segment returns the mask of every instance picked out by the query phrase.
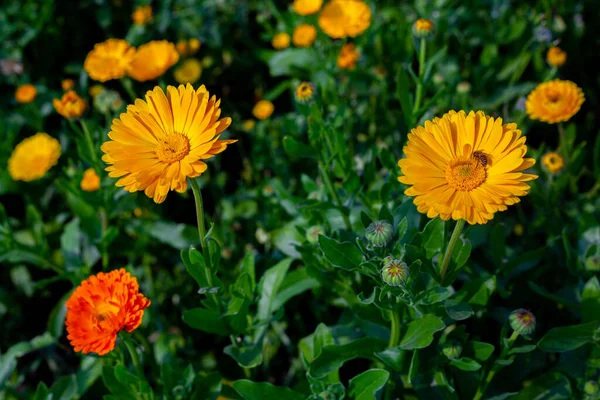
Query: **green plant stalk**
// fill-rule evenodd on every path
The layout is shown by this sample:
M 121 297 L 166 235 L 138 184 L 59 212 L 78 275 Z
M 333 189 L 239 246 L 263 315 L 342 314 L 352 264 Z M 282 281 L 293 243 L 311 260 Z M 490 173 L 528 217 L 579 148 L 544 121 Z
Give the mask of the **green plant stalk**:
M 131 80 L 128 78 L 124 77 L 120 79 L 122 85 L 128 94 L 133 103 L 137 98 L 137 97 L 133 88 Z
M 565 159 L 566 162 L 568 153 L 567 144 L 565 132 L 563 123 L 559 122 L 557 126 L 559 134 L 560 143 L 559 144 L 559 149 L 561 149 L 563 154 L 562 154 Z
M 87 125 L 83 119 L 79 119 L 80 124 L 82 128 L 84 138 L 89 149 L 93 164 L 94 169 L 99 170 L 99 166 L 98 159 L 95 146 L 91 135 L 87 126 Z
M 144 372 L 134 345 L 131 340 L 127 335 L 123 335 L 123 341 L 128 350 L 130 355 L 132 359 L 132 362 L 137 373 L 141 380 L 145 380 Z
M 419 64 L 419 81 L 417 82 L 416 95 L 415 102 L 413 108 L 413 119 L 420 108 L 420 104 L 422 100 L 423 90 L 423 77 L 425 68 L 426 52 L 426 42 L 427 44 L 425 37 L 420 39 Z
M 351 230 L 351 225 L 348 216 L 342 211 L 343 205 L 334 187 L 330 178 L 327 170 L 321 161 L 319 163 L 319 168 L 324 181 L 333 199 L 337 204 L 340 209 L 340 213 L 341 213 L 347 230 Z
M 473 400 L 481 400 L 487 388 L 493 379 L 495 375 L 499 372 L 502 367 L 502 365 L 497 364 L 496 361 L 505 357 L 506 353 L 512 346 L 518 337 L 520 335 L 514 330 L 508 341 L 508 345 L 505 347 L 503 347 L 500 355 L 494 362 L 491 368 L 485 376 L 485 379 L 481 381 Z
M 391 330 L 390 338 L 388 348 L 392 348 L 398 346 L 400 341 L 400 327 L 401 323 L 399 310 L 395 309 L 396 310 L 390 310 Z
M 107 230 L 108 222 L 108 217 L 105 208 L 101 208 L 100 211 L 101 224 L 102 236 L 104 237 L 105 234 Z M 107 247 L 109 247 L 107 245 L 103 245 L 101 250 L 102 254 L 102 262 L 103 270 L 107 270 L 109 263 L 109 255 Z
M 447 271 L 452 256 L 453 250 L 463 229 L 465 223 L 465 219 L 459 219 L 456 224 L 449 243 L 443 258 L 440 268 L 440 278 L 442 282 Z

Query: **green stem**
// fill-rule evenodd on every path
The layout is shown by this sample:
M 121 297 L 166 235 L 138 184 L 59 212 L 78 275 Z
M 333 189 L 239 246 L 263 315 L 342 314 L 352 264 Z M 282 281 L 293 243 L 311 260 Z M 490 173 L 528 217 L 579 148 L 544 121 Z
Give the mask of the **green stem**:
M 134 103 L 137 98 L 137 94 L 136 96 L 135 91 L 134 92 L 132 83 L 130 79 L 125 77 L 120 79 L 122 85 L 128 94 L 132 101 Z
M 473 400 L 481 400 L 487 388 L 495 376 L 500 370 L 503 366 L 495 362 L 498 360 L 504 359 L 508 350 L 510 349 L 518 337 L 520 335 L 514 330 L 509 339 L 506 347 L 502 345 L 502 350 L 500 355 L 494 362 L 491 368 L 485 376 L 485 379 L 481 382 L 475 395 Z
M 447 271 L 452 256 L 453 250 L 465 224 L 465 220 L 460 218 L 457 222 L 451 237 L 450 241 L 443 258 L 442 263 L 440 267 L 440 277 L 442 282 Z
M 99 166 L 98 159 L 95 146 L 93 140 L 86 123 L 83 119 L 79 119 L 80 124 L 82 128 L 84 138 L 88 147 L 92 161 L 94 169 L 98 172 Z
M 124 335 L 123 336 L 123 341 L 128 350 L 130 355 L 132 359 L 132 362 L 137 373 L 139 377 L 143 380 L 145 380 L 145 378 L 142 366 L 140 362 L 138 354 L 136 349 L 130 338 Z
M 108 219 L 106 211 L 103 207 L 100 210 L 101 228 L 102 232 L 102 236 L 104 239 L 104 236 L 107 230 L 108 223 Z M 101 250 L 102 252 L 102 262 L 103 270 L 107 270 L 109 263 L 109 255 L 107 247 L 109 247 L 107 245 L 103 245 Z
M 390 338 L 388 348 L 392 348 L 398 346 L 400 341 L 400 327 L 401 323 L 399 310 L 390 310 L 391 330 Z
M 196 211 L 197 217 L 197 224 L 202 252 L 204 253 L 206 246 L 206 238 L 205 240 L 206 233 L 204 221 L 204 215 L 203 202 L 200 188 L 197 181 L 191 177 L 189 180 L 192 187 L 193 192 L 195 200 Z
M 561 121 L 557 126 L 559 134 L 560 141 L 559 145 L 559 149 L 562 150 L 562 155 L 565 159 L 566 162 L 567 160 L 568 153 L 566 137 L 563 123 Z
M 419 64 L 419 79 L 417 83 L 415 103 L 413 109 L 413 117 L 415 117 L 417 112 L 419 111 L 423 93 L 423 77 L 425 68 L 426 50 L 426 39 L 421 37 L 420 41 Z
M 343 205 L 334 187 L 330 178 L 327 170 L 321 161 L 319 164 L 319 168 L 324 181 L 333 199 L 337 204 L 339 208 L 341 213 L 347 230 L 351 230 L 351 224 L 348 217 L 343 210 Z

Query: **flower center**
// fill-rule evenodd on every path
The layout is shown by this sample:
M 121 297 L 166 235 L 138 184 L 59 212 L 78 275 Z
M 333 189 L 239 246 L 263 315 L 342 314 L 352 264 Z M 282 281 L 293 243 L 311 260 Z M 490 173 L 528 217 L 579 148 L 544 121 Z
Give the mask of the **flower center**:
M 446 169 L 446 180 L 451 187 L 459 191 L 470 191 L 475 189 L 485 182 L 487 176 L 485 167 L 479 159 L 474 158 L 472 159 L 461 159 L 455 160 L 449 163 Z
M 95 304 L 95 314 L 96 318 L 100 321 L 104 321 L 106 319 L 110 318 L 110 317 L 119 313 L 120 308 L 118 304 L 111 300 L 103 301 Z
M 160 161 L 167 163 L 171 163 L 179 161 L 189 154 L 190 150 L 190 144 L 188 138 L 182 134 L 178 133 L 171 133 L 162 138 L 158 139 L 158 145 L 156 150 L 156 154 Z

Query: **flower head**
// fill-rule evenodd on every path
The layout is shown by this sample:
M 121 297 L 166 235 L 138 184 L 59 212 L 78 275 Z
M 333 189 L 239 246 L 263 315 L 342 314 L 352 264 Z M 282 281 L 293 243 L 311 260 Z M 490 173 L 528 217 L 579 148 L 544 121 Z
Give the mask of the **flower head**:
M 324 0 L 294 0 L 292 7 L 295 12 L 300 15 L 304 16 L 313 14 L 317 12 L 321 9 Z
M 382 271 L 382 277 L 384 282 L 391 286 L 401 286 L 405 284 L 408 279 L 409 275 L 409 269 L 406 263 L 400 260 L 392 258 L 393 257 L 389 256 L 384 259 L 384 265 Z
M 420 18 L 415 21 L 413 25 L 413 33 L 416 37 L 421 38 L 425 38 L 429 36 L 432 32 L 434 28 L 433 22 L 427 19 Z
M 462 354 L 463 348 L 463 346 L 461 342 L 453 340 L 445 342 L 442 348 L 442 353 L 449 359 L 454 359 L 458 358 Z
M 534 315 L 530 312 L 524 309 L 517 309 L 512 312 L 509 317 L 509 321 L 512 329 L 520 335 L 529 335 L 533 333 L 535 329 L 536 325 L 536 320 Z
M 350 70 L 355 68 L 360 55 L 359 51 L 355 47 L 354 43 L 346 43 L 342 48 L 338 57 L 337 62 L 337 66 L 342 69 L 346 69 Z
M 136 53 L 135 48 L 131 47 L 127 41 L 120 39 L 109 39 L 104 42 L 96 44 L 93 49 L 88 54 L 84 62 L 84 69 L 92 79 L 102 82 L 114 79 L 118 79 L 125 76 Z
M 61 154 L 61 147 L 59 141 L 45 133 L 38 133 L 25 139 L 16 146 L 11 155 L 8 161 L 8 169 L 11 179 L 29 182 L 43 177 L 50 168 L 56 164 Z
M 311 25 L 305 24 L 297 26 L 294 30 L 292 40 L 295 46 L 300 47 L 309 47 L 313 44 L 316 39 L 317 35 L 317 31 L 315 27 Z
M 86 279 L 76 288 L 66 303 L 66 324 L 69 340 L 75 351 L 87 354 L 91 352 L 101 355 L 106 354 L 114 349 L 118 332 L 124 329 L 128 332 L 132 332 L 141 324 L 145 309 L 151 304 L 150 300 L 140 293 L 136 278 L 131 276 L 124 268 L 106 273 L 101 272 Z
M 367 239 L 373 246 L 378 247 L 386 246 L 392 238 L 394 231 L 393 227 L 388 221 L 382 220 L 378 220 L 370 223 L 365 232 L 365 236 Z
M 75 85 L 75 83 L 73 79 L 66 79 L 61 82 L 61 86 L 64 91 L 67 91 L 72 89 Z
M 174 44 L 164 40 L 162 41 L 151 41 L 139 47 L 133 58 L 128 71 L 129 76 L 140 82 L 156 79 L 162 75 L 179 60 L 179 55 L 176 50 Z
M 371 25 L 371 11 L 367 4 L 360 0 L 331 0 L 322 10 L 319 16 L 318 23 L 322 30 L 330 37 L 334 39 L 344 38 L 348 36 L 355 37 L 364 32 Z
M 177 86 L 168 86 L 166 92 L 158 86 L 146 93 L 145 100 L 137 99 L 134 105 L 128 105 L 126 113 L 121 114 L 120 118 L 114 120 L 108 135 L 111 140 L 100 146 L 105 155 L 101 158 L 110 166 L 106 168 L 110 177 L 120 178 L 115 184 L 130 192 L 143 191 L 157 203 L 163 202 L 171 189 L 182 193 L 187 190 L 186 178 L 198 177 L 208 168 L 204 161 L 225 150 L 229 144 L 237 140 L 220 140 L 220 135 L 231 123 L 231 118 L 221 118 L 220 100 L 210 94 L 203 85 L 195 91 L 191 84 Z
M 520 201 L 519 197 L 527 194 L 530 188 L 526 182 L 537 178 L 537 176 L 521 172 L 535 164 L 535 159 L 524 158 L 526 153 L 525 138 L 514 123 L 503 124 L 502 119 L 487 116 L 481 111 L 468 113 L 451 111 L 440 118 L 435 118 L 412 130 L 408 137 L 408 143 L 403 149 L 406 156 L 398 162 L 403 175 L 398 178 L 400 182 L 411 186 L 405 191 L 406 195 L 415 197 L 414 202 L 419 212 L 426 213 L 429 218 L 439 217 L 444 220 L 452 219 L 456 220 L 463 219 L 472 224 L 482 224 L 493 218 L 495 212 L 506 210 L 508 206 Z
M 471 86 L 469 82 L 463 81 L 457 85 L 457 93 L 462 94 L 468 94 L 471 90 Z
M 153 18 L 153 13 L 152 8 L 149 4 L 145 6 L 138 6 L 134 11 L 131 16 L 132 19 L 135 25 L 144 25 L 148 22 Z
M 65 92 L 60 100 L 58 99 L 53 99 L 53 105 L 56 111 L 61 115 L 66 118 L 72 119 L 81 117 L 85 111 L 87 107 L 85 100 L 78 96 L 76 92 L 72 90 Z
M 91 97 L 94 98 L 104 91 L 105 89 L 102 85 L 98 84 L 96 84 L 91 86 L 88 92 Z
M 31 84 L 25 84 L 18 87 L 15 93 L 15 99 L 20 103 L 28 103 L 33 102 L 37 95 L 37 90 L 35 86 Z
M 272 114 L 274 110 L 274 104 L 268 100 L 261 100 L 256 103 L 252 111 L 254 116 L 258 119 L 263 120 L 269 118 Z
M 565 81 L 557 79 L 546 82 L 540 84 L 528 95 L 526 103 L 526 111 L 530 118 L 534 120 L 538 120 L 552 124 L 558 122 L 567 121 L 578 112 L 585 99 L 583 92 L 576 84 L 570 81 Z
M 559 67 L 565 64 L 567 57 L 567 53 L 558 47 L 554 46 L 549 48 L 546 57 L 548 64 L 553 67 Z
M 556 173 L 563 169 L 564 165 L 565 165 L 563 157 L 559 154 L 555 152 L 550 152 L 545 154 L 542 158 L 542 163 L 547 170 L 551 173 Z
M 84 173 L 80 185 L 81 189 L 88 192 L 97 191 L 100 187 L 100 178 L 92 167 L 83 172 Z
M 242 129 L 247 132 L 252 131 L 256 125 L 256 121 L 253 119 L 247 119 L 242 122 Z
M 290 35 L 284 32 L 280 32 L 275 35 L 272 40 L 271 43 L 273 47 L 274 48 L 278 50 L 284 49 L 290 46 Z
M 186 56 L 194 54 L 200 49 L 201 43 L 197 38 L 191 38 L 188 40 L 182 39 L 177 42 L 175 46 L 178 53 L 182 56 Z
M 106 114 L 110 112 L 114 112 L 120 109 L 123 105 L 123 101 L 120 96 L 118 92 L 111 90 L 102 90 L 94 99 L 93 106 L 99 111 L 104 114 Z
M 297 87 L 295 91 L 295 97 L 298 102 L 303 104 L 307 103 L 312 100 L 315 94 L 315 88 L 313 84 L 309 82 L 301 82 Z
M 191 83 L 195 83 L 200 78 L 202 71 L 202 65 L 200 61 L 194 58 L 186 60 L 179 66 L 175 69 L 174 73 L 174 77 L 177 82 L 181 84 Z

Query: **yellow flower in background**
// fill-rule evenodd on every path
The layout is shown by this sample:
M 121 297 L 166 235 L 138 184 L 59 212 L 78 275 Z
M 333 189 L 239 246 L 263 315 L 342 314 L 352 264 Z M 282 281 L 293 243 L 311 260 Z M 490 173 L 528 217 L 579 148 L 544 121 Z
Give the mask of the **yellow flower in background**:
M 337 66 L 342 69 L 346 69 L 350 70 L 355 68 L 360 55 L 359 51 L 355 47 L 354 43 L 346 43 L 342 48 L 338 57 L 337 62 Z
M 179 66 L 175 69 L 174 73 L 174 77 L 177 82 L 181 84 L 191 83 L 195 83 L 200 78 L 202 71 L 202 65 L 200 61 L 192 58 L 186 60 Z
M 16 146 L 11 155 L 8 161 L 8 169 L 11 179 L 29 182 L 43 177 L 50 168 L 56 165 L 61 153 L 61 147 L 59 141 L 45 133 L 38 133 L 25 139 Z
M 256 121 L 252 119 L 247 119 L 242 122 L 242 129 L 247 132 L 252 131 L 254 128 L 256 124 Z
M 585 99 L 583 92 L 576 84 L 570 81 L 565 81 L 557 79 L 539 84 L 528 96 L 525 104 L 527 113 L 531 119 L 538 120 L 552 124 L 559 122 L 567 121 L 579 111 Z
M 75 83 L 73 79 L 66 79 L 61 82 L 61 86 L 64 91 L 67 91 L 72 89 L 75 85 Z
M 434 27 L 434 26 L 433 22 L 427 19 L 422 18 L 418 18 L 413 25 L 413 33 L 416 37 L 423 38 L 427 37 L 433 31 Z
M 520 201 L 519 197 L 527 194 L 530 188 L 526 182 L 538 177 L 521 172 L 536 164 L 533 158 L 524 158 L 526 153 L 525 138 L 514 123 L 503 124 L 502 119 L 487 116 L 481 111 L 468 113 L 451 111 L 440 118 L 435 118 L 412 130 L 408 137 L 408 141 L 403 150 L 406 157 L 398 162 L 403 175 L 398 178 L 400 182 L 410 186 L 404 193 L 409 196 L 415 197 L 414 202 L 419 212 L 426 213 L 429 218 L 439 217 L 443 220 L 452 219 L 456 220 L 463 219 L 472 224 L 482 224 L 491 220 L 496 212 L 503 211 L 509 206 Z
M 80 185 L 81 189 L 88 192 L 97 191 L 100 187 L 100 178 L 92 167 L 83 172 L 84 173 Z
M 66 118 L 72 119 L 73 118 L 79 118 L 85 111 L 87 107 L 85 100 L 78 96 L 76 92 L 72 90 L 65 93 L 60 100 L 58 99 L 53 99 L 53 105 L 56 111 L 61 115 Z
M 344 38 L 348 36 L 355 37 L 364 32 L 371 25 L 371 11 L 367 4 L 360 0 L 331 0 L 322 10 L 319 16 L 318 23 L 322 30 L 330 37 L 335 39 Z
M 135 25 L 144 25 L 148 22 L 153 18 L 153 13 L 152 8 L 149 4 L 145 6 L 138 6 L 134 11 L 131 16 L 132 19 Z
M 303 104 L 309 102 L 313 98 L 315 93 L 315 89 L 313 84 L 308 82 L 301 82 L 297 87 L 295 93 L 295 97 L 297 101 Z
M 135 217 L 139 218 L 143 215 L 143 211 L 142 209 L 138 207 L 133 210 L 133 213 Z
M 201 43 L 198 39 L 194 38 L 190 38 L 189 40 L 182 39 L 177 42 L 175 46 L 178 53 L 182 56 L 186 56 L 194 54 L 200 49 Z
M 253 114 L 257 119 L 264 120 L 270 117 L 274 110 L 274 106 L 272 102 L 267 100 L 261 100 L 256 103 L 253 109 Z
M 15 98 L 17 102 L 22 103 L 29 103 L 35 100 L 37 94 L 37 90 L 35 86 L 31 84 L 25 84 L 18 87 L 15 93 Z
M 523 225 L 521 224 L 516 224 L 514 227 L 513 232 L 514 232 L 516 236 L 521 236 L 524 234 L 525 230 Z
M 105 89 L 102 85 L 96 84 L 91 86 L 88 92 L 90 96 L 94 98 L 104 91 Z
M 294 0 L 292 7 L 295 12 L 300 15 L 305 16 L 313 14 L 317 12 L 321 9 L 324 0 Z
M 542 158 L 542 163 L 545 167 L 550 173 L 556 173 L 563 169 L 565 163 L 563 157 L 559 154 L 555 152 L 550 152 L 545 154 Z
M 565 64 L 567 57 L 567 53 L 558 47 L 554 46 L 548 49 L 546 57 L 549 65 L 555 67 L 559 67 Z
M 141 82 L 158 78 L 162 75 L 179 60 L 179 55 L 176 50 L 174 44 L 164 40 L 162 41 L 151 41 L 139 47 L 133 58 L 128 73 L 134 79 Z
M 199 177 L 208 168 L 204 161 L 223 151 L 237 140 L 220 140 L 220 134 L 231 125 L 231 118 L 221 118 L 220 100 L 213 96 L 202 86 L 196 90 L 189 84 L 176 87 L 168 85 L 166 93 L 158 86 L 146 93 L 145 100 L 137 99 L 134 105 L 128 105 L 126 113 L 114 120 L 108 135 L 111 140 L 104 143 L 100 149 L 106 154 L 101 158 L 110 166 L 106 168 L 111 178 L 120 178 L 116 183 L 116 187 L 123 187 L 127 192 L 143 191 L 157 203 L 162 203 L 171 189 L 181 193 L 187 190 L 186 178 Z
M 191 53 L 192 54 L 194 54 L 200 49 L 201 45 L 201 41 L 196 38 L 190 38 L 188 41 L 188 47 Z
M 114 79 L 118 79 L 125 76 L 135 55 L 136 51 L 127 41 L 120 39 L 109 39 L 104 42 L 96 44 L 93 49 L 88 54 L 84 63 L 84 69 L 92 79 L 102 82 Z
M 278 50 L 284 49 L 290 46 L 290 35 L 284 32 L 279 32 L 281 33 L 276 34 L 271 43 L 273 47 L 274 48 Z
M 294 30 L 292 39 L 295 46 L 300 47 L 309 47 L 313 44 L 316 39 L 317 35 L 317 31 L 315 27 L 311 25 L 305 24 L 297 26 Z

